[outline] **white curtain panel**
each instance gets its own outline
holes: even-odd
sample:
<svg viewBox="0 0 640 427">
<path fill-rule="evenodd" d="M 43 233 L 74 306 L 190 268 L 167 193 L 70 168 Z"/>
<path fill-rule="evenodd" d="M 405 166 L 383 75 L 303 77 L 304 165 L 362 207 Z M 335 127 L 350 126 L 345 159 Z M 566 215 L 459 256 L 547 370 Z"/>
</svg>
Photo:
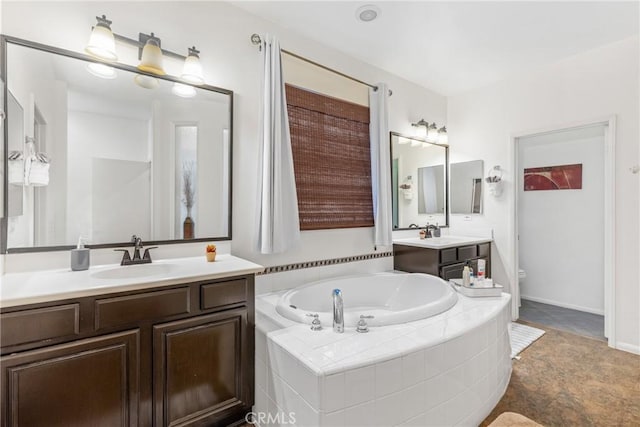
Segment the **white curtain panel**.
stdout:
<svg viewBox="0 0 640 427">
<path fill-rule="evenodd" d="M 377 90 L 370 89 L 369 93 L 370 105 L 370 130 L 372 185 L 374 221 L 374 245 L 379 246 L 387 246 L 392 244 L 392 217 L 391 194 L 391 176 L 390 149 L 388 125 L 388 89 L 386 84 L 379 82 Z"/>
<path fill-rule="evenodd" d="M 260 200 L 259 234 L 258 243 L 260 252 L 264 254 L 281 253 L 291 249 L 299 242 L 300 234 L 298 209 L 295 180 L 284 83 L 282 72 L 280 44 L 276 38 L 266 35 L 263 44 L 263 98 L 260 141 L 261 149 Z"/>
</svg>

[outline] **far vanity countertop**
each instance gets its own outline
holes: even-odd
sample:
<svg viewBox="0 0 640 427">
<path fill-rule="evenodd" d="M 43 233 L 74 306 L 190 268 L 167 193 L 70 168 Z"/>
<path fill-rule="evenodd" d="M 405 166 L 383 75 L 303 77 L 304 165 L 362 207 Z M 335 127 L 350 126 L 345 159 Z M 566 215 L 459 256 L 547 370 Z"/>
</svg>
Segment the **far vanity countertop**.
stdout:
<svg viewBox="0 0 640 427">
<path fill-rule="evenodd" d="M 476 237 L 453 235 L 443 235 L 442 237 L 438 237 L 421 239 L 418 237 L 397 239 L 393 239 L 393 244 L 405 245 L 409 246 L 420 247 L 435 249 L 441 249 L 475 244 L 491 242 L 492 238 L 480 237 Z"/>
<path fill-rule="evenodd" d="M 13 273 L 0 276 L 0 308 L 112 293 L 144 289 L 153 287 L 166 286 L 193 281 L 214 279 L 263 272 L 264 266 L 227 254 L 218 254 L 214 262 L 207 262 L 205 256 L 159 260 L 152 263 L 127 266 L 113 265 L 96 266 L 84 271 L 72 271 L 68 269 L 51 270 L 22 273 Z"/>
</svg>

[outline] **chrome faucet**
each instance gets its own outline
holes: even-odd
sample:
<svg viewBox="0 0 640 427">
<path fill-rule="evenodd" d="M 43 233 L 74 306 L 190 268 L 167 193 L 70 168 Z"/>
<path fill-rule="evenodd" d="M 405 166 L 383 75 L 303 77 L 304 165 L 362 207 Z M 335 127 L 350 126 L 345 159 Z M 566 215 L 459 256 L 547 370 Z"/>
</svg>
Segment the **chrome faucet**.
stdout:
<svg viewBox="0 0 640 427">
<path fill-rule="evenodd" d="M 438 226 L 431 224 L 427 223 L 426 228 L 425 226 L 426 238 L 436 237 L 439 237 L 440 231 Z"/>
<path fill-rule="evenodd" d="M 334 332 L 340 333 L 344 333 L 344 316 L 343 303 L 342 292 L 338 289 L 333 289 L 333 328 Z"/>
<path fill-rule="evenodd" d="M 130 243 L 134 245 L 133 258 L 131 258 L 130 254 L 128 249 L 115 249 L 115 251 L 120 251 L 124 252 L 120 265 L 123 266 L 138 264 L 144 264 L 152 262 L 149 250 L 157 248 L 158 247 L 154 247 L 146 248 L 141 259 L 140 251 L 143 247 L 142 239 L 136 235 L 132 235 Z"/>
</svg>

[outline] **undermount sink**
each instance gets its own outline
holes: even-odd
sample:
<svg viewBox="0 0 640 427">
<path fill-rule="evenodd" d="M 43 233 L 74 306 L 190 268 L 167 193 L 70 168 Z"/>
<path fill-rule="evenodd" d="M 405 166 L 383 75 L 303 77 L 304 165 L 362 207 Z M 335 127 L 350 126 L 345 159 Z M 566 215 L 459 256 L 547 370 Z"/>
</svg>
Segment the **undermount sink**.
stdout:
<svg viewBox="0 0 640 427">
<path fill-rule="evenodd" d="M 175 268 L 175 266 L 171 264 L 143 264 L 139 265 L 121 266 L 98 271 L 96 271 L 90 274 L 91 277 L 97 279 L 129 279 L 163 275 L 171 273 Z"/>
</svg>

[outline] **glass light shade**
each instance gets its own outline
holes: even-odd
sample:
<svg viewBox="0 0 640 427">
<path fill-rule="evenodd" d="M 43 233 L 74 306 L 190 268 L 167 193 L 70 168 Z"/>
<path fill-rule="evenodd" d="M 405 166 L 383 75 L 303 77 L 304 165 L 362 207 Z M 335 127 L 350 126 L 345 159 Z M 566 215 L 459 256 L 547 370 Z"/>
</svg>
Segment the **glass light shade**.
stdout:
<svg viewBox="0 0 640 427">
<path fill-rule="evenodd" d="M 438 143 L 441 144 L 448 144 L 448 135 L 447 130 L 445 126 L 444 126 L 438 130 Z"/>
<path fill-rule="evenodd" d="M 438 140 L 438 131 L 437 127 L 435 123 L 432 123 L 428 128 L 428 129 L 426 137 L 427 141 L 432 142 L 434 142 Z"/>
<path fill-rule="evenodd" d="M 137 68 L 142 71 L 158 75 L 165 75 L 166 73 L 163 68 L 163 56 L 157 40 L 152 37 L 147 40 L 143 49 L 141 61 Z"/>
<path fill-rule="evenodd" d="M 194 87 L 187 85 L 179 83 L 174 83 L 172 90 L 172 93 L 180 97 L 186 98 L 190 98 L 195 96 L 196 95 L 196 91 Z"/>
<path fill-rule="evenodd" d="M 425 138 L 427 135 L 427 127 L 421 126 L 415 126 L 415 136 L 418 137 Z"/>
<path fill-rule="evenodd" d="M 189 83 L 193 84 L 200 85 L 204 83 L 203 71 L 198 55 L 192 52 L 190 48 L 189 54 L 186 58 L 184 63 L 183 70 L 180 78 Z"/>
<path fill-rule="evenodd" d="M 398 144 L 402 145 L 406 144 L 410 142 L 410 139 L 402 137 L 398 137 Z"/>
<path fill-rule="evenodd" d="M 134 78 L 134 82 L 139 86 L 146 89 L 154 89 L 159 86 L 159 82 L 156 78 L 144 75 L 136 75 Z"/>
<path fill-rule="evenodd" d="M 115 48 L 115 41 L 114 36 L 108 24 L 98 18 L 99 20 L 98 24 L 94 27 L 90 36 L 90 40 L 85 48 L 85 52 L 95 57 L 108 61 L 117 61 L 117 56 Z"/>
<path fill-rule="evenodd" d="M 101 78 L 108 79 L 115 79 L 117 76 L 115 69 L 112 67 L 104 64 L 98 63 L 91 63 L 87 65 L 87 70 L 93 75 Z"/>
</svg>

